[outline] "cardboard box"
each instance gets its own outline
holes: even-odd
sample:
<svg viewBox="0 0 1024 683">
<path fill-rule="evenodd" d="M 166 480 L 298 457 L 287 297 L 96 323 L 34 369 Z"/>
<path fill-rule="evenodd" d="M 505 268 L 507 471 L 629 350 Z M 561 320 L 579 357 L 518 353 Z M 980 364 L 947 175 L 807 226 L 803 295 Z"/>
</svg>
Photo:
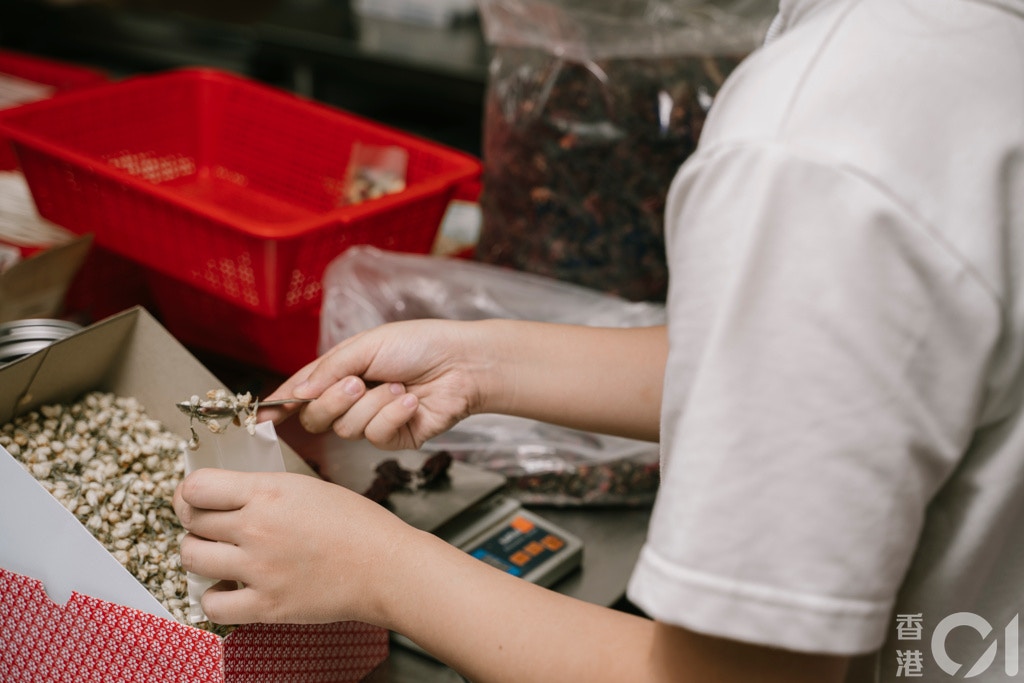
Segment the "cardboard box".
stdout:
<svg viewBox="0 0 1024 683">
<path fill-rule="evenodd" d="M 166 609 L 93 538 L 90 532 L 5 451 L 0 447 L 0 679 L 3 683 L 48 681 L 145 682 L 223 682 L 358 681 L 369 675 L 388 655 L 388 631 L 357 622 L 316 625 L 243 625 L 225 638 L 172 620 Z M 43 404 L 72 402 L 89 389 L 136 397 L 152 417 L 187 438 L 188 422 L 173 404 L 200 390 L 224 386 L 142 308 L 133 308 L 89 327 L 0 369 L 0 425 Z M 287 469 L 316 476 L 301 458 L 282 441 Z"/>
<path fill-rule="evenodd" d="M 0 274 L 0 322 L 33 318 L 51 318 L 63 312 L 67 291 L 88 256 L 92 240 L 91 234 L 74 239 L 70 242 L 40 251 L 14 264 Z"/>
<path fill-rule="evenodd" d="M 97 321 L 137 305 L 150 306 L 143 267 L 95 244 L 91 233 L 79 236 L 39 216 L 24 176 L 20 171 L 3 171 L 0 163 L 0 322 L 32 318 L 48 318 L 67 315 L 89 322 Z M 4 267 L 4 249 L 11 249 L 17 261 Z M 0 53 L 0 71 L 3 60 Z"/>
</svg>

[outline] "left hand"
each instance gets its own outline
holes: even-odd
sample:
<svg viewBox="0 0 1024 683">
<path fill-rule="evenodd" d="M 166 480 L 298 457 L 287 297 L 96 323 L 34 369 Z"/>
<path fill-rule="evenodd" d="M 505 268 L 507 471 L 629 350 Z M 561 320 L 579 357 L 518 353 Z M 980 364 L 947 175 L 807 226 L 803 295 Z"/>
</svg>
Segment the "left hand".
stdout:
<svg viewBox="0 0 1024 683">
<path fill-rule="evenodd" d="M 349 619 L 380 624 L 382 606 L 378 591 L 385 585 L 393 551 L 404 543 L 411 543 L 416 531 L 381 506 L 341 486 L 309 476 L 289 473 L 248 473 L 203 468 L 188 475 L 177 488 L 173 506 L 188 534 L 181 543 L 182 569 L 207 577 L 226 580 L 206 591 L 201 601 L 204 612 L 214 623 L 324 623 Z"/>
</svg>

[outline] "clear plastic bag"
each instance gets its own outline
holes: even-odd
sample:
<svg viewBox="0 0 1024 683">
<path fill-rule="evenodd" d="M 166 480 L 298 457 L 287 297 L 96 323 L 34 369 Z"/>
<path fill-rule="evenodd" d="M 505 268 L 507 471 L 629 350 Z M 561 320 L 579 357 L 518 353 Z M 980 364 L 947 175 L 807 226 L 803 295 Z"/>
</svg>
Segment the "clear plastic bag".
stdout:
<svg viewBox="0 0 1024 683">
<path fill-rule="evenodd" d="M 486 39 L 493 48 L 485 106 L 483 157 L 482 229 L 477 254 L 480 260 L 573 282 L 632 300 L 663 301 L 668 277 L 663 241 L 663 215 L 668 186 L 680 166 L 696 147 L 707 111 L 724 79 L 739 62 L 762 41 L 776 2 L 753 0 L 712 3 L 674 0 L 614 0 L 597 4 L 587 0 L 482 0 L 480 7 Z"/>
<path fill-rule="evenodd" d="M 424 318 L 471 320 L 494 318 L 517 319 L 611 327 L 634 327 L 664 324 L 665 308 L 657 303 L 627 301 L 604 293 L 541 276 L 470 261 L 382 251 L 370 246 L 355 246 L 338 257 L 324 270 L 320 344 L 321 354 L 352 335 L 387 322 Z M 574 430 L 527 419 L 498 415 L 476 415 L 424 445 L 426 451 L 448 450 L 454 458 L 499 472 L 508 478 L 510 492 L 525 503 L 550 505 L 642 505 L 652 503 L 660 477 L 658 444 Z"/>
<path fill-rule="evenodd" d="M 660 480 L 660 467 L 658 444 L 575 430 L 517 417 L 487 414 L 471 416 L 448 432 L 436 437 L 424 445 L 424 450 L 449 452 L 455 459 L 502 473 L 508 481 L 508 491 L 526 504 L 561 506 L 604 505 L 642 506 L 653 502 Z"/>
</svg>

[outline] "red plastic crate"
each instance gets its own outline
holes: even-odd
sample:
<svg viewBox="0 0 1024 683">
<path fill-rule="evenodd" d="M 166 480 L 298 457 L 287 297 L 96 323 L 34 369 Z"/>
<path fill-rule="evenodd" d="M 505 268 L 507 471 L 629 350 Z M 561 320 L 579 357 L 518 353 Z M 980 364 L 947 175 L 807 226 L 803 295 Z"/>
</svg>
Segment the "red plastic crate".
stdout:
<svg viewBox="0 0 1024 683">
<path fill-rule="evenodd" d="M 479 180 L 482 166 L 477 158 L 233 74 L 210 69 L 184 69 L 155 75 L 136 77 L 20 107 L 0 119 L 0 132 L 9 135 L 41 215 L 77 233 L 93 232 L 99 245 L 247 311 L 273 317 L 316 306 L 320 301 L 322 273 L 329 261 L 354 244 L 368 244 L 395 251 L 428 253 L 448 202 L 462 184 Z M 351 206 L 337 205 L 354 143 L 401 146 L 409 153 L 405 191 Z"/>
<path fill-rule="evenodd" d="M 73 65 L 7 50 L 0 50 L 0 77 L 6 75 L 52 88 L 53 94 L 63 93 L 77 88 L 109 82 L 107 75 L 94 69 Z M 17 168 L 17 161 L 6 139 L 0 136 L 0 170 L 13 170 Z M 8 112 L 15 107 L 3 109 Z"/>
<path fill-rule="evenodd" d="M 135 306 L 153 307 L 147 281 L 148 271 L 137 263 L 98 246 L 94 243 L 78 274 L 71 282 L 65 296 L 64 309 L 66 315 L 73 316 L 87 323 L 97 321 Z"/>
<path fill-rule="evenodd" d="M 319 338 L 320 305 L 304 307 L 294 311 L 270 317 L 240 308 L 230 302 L 188 285 L 168 276 L 150 271 L 146 279 L 146 289 L 152 299 L 149 307 L 173 336 L 188 347 L 212 352 L 231 359 L 289 376 L 316 358 Z"/>
</svg>

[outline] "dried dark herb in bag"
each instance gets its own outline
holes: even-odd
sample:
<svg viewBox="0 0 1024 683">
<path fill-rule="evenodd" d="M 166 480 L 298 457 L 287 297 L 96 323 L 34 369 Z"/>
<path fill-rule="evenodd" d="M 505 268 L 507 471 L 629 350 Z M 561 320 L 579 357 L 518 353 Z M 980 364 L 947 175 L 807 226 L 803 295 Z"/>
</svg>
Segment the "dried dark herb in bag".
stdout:
<svg viewBox="0 0 1024 683">
<path fill-rule="evenodd" d="M 663 300 L 667 287 L 667 268 L 663 240 L 663 214 L 668 187 L 678 168 L 696 147 L 707 111 L 727 74 L 762 40 L 770 13 L 763 2 L 747 1 L 743 12 L 706 3 L 654 1 L 583 2 L 566 0 L 482 0 L 481 11 L 488 42 L 494 47 L 485 105 L 484 146 L 483 224 L 477 256 L 480 260 L 560 279 L 634 300 Z"/>
<path fill-rule="evenodd" d="M 449 454 L 454 459 L 502 474 L 506 479 L 508 493 L 525 504 L 565 507 L 602 506 L 644 506 L 652 504 L 660 483 L 659 444 L 570 429 L 513 416 L 484 414 L 471 416 L 451 430 L 432 439 L 422 446 L 425 451 Z"/>
</svg>

